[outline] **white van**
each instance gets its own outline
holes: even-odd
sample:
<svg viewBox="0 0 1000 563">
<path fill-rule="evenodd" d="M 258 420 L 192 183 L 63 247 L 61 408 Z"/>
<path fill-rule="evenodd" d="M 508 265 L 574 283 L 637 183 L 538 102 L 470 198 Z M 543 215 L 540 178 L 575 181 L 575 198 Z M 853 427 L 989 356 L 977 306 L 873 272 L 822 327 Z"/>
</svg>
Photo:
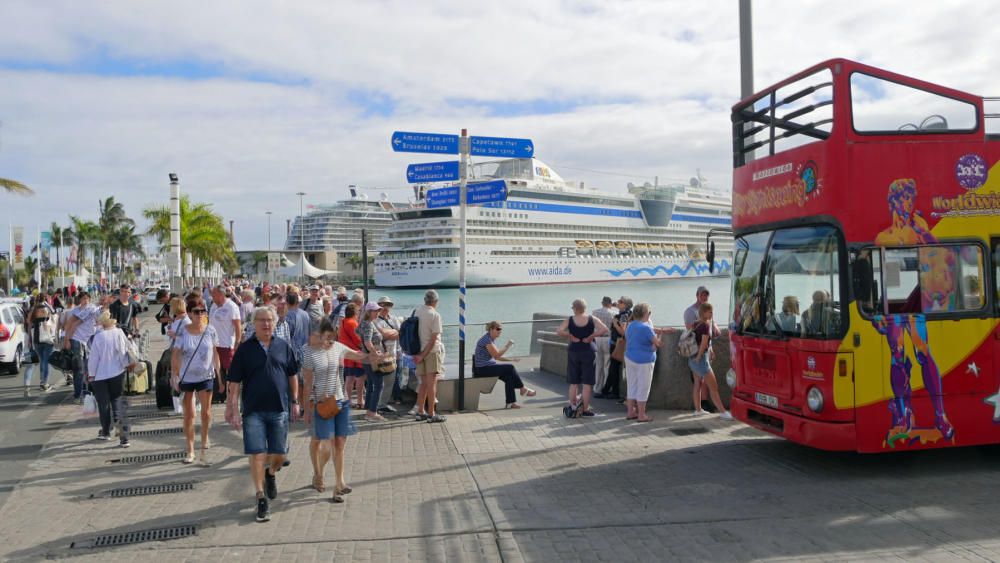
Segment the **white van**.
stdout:
<svg viewBox="0 0 1000 563">
<path fill-rule="evenodd" d="M 0 367 L 6 367 L 9 374 L 17 374 L 20 370 L 24 356 L 28 351 L 28 341 L 25 331 L 25 320 L 22 308 L 23 300 L 15 298 L 0 299 Z"/>
</svg>

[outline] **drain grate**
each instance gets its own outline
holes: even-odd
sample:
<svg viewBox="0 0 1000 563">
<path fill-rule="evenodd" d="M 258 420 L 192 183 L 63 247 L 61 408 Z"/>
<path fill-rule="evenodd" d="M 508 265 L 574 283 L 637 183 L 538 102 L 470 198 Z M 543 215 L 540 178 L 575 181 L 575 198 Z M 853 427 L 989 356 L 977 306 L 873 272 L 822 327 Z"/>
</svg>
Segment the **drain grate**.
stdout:
<svg viewBox="0 0 1000 563">
<path fill-rule="evenodd" d="M 679 427 L 677 428 L 672 428 L 667 430 L 677 436 L 686 436 L 707 433 L 711 431 L 707 428 L 701 427 Z"/>
<path fill-rule="evenodd" d="M 128 456 L 116 459 L 109 460 L 108 463 L 113 464 L 122 464 L 120 465 L 143 463 L 185 458 L 185 452 L 170 452 L 168 453 L 150 454 L 134 456 Z"/>
<path fill-rule="evenodd" d="M 183 433 L 183 427 L 170 427 L 168 428 L 164 428 L 144 430 L 130 431 L 129 435 L 130 437 L 153 436 L 164 435 L 179 434 Z"/>
<path fill-rule="evenodd" d="M 172 493 L 193 490 L 195 482 L 191 481 L 184 482 L 173 482 L 140 486 L 126 487 L 105 490 L 98 493 L 91 494 L 89 498 L 115 498 L 141 496 Z"/>
<path fill-rule="evenodd" d="M 90 548 L 109 547 L 156 541 L 174 540 L 197 535 L 197 525 L 181 525 L 171 527 L 101 535 L 93 538 L 71 543 L 70 548 Z"/>
<path fill-rule="evenodd" d="M 131 418 L 142 419 L 149 418 L 164 418 L 172 416 L 174 412 L 171 410 L 167 411 L 152 410 L 148 411 L 129 412 L 126 417 Z"/>
</svg>

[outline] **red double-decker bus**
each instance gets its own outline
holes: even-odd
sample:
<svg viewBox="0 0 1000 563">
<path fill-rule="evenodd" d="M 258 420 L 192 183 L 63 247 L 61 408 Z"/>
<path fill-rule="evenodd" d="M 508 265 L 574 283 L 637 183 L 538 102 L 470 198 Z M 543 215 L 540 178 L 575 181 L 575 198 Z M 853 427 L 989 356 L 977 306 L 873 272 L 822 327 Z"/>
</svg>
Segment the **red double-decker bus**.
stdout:
<svg viewBox="0 0 1000 563">
<path fill-rule="evenodd" d="M 1000 442 L 1000 330 L 998 326 L 1000 255 L 1000 137 L 987 133 L 984 104 L 995 101 L 847 60 L 837 59 L 821 63 L 741 101 L 732 110 L 734 162 L 733 234 L 736 240 L 730 318 L 733 369 L 726 376 L 733 389 L 732 414 L 741 421 L 794 441 L 821 449 L 878 452 Z"/>
</svg>

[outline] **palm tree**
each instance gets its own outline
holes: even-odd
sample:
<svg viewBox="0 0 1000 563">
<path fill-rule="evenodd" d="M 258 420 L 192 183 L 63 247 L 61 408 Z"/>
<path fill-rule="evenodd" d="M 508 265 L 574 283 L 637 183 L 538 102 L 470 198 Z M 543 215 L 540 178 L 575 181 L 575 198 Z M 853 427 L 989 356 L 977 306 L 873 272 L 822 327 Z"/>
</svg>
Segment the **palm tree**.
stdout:
<svg viewBox="0 0 1000 563">
<path fill-rule="evenodd" d="M 109 271 L 112 265 L 112 255 L 115 245 L 115 238 L 120 229 L 131 226 L 135 228 L 135 222 L 127 216 L 123 204 L 116 202 L 113 195 L 103 200 L 99 200 L 99 215 L 98 224 L 101 234 L 101 252 L 102 262 Z"/>
<path fill-rule="evenodd" d="M 347 264 L 351 266 L 355 270 L 360 269 L 363 263 L 363 260 L 360 254 L 350 254 L 346 259 Z"/>
<path fill-rule="evenodd" d="M 70 214 L 70 220 L 72 224 L 71 231 L 71 237 L 74 238 L 79 248 L 77 262 L 77 273 L 79 274 L 84 261 L 85 249 L 90 248 L 96 265 L 97 250 L 101 244 L 103 238 L 103 234 L 99 225 L 93 221 L 85 220 Z"/>
<path fill-rule="evenodd" d="M 73 233 L 71 228 L 67 227 L 61 227 L 57 222 L 52 222 L 49 229 L 51 233 L 53 244 L 55 245 L 57 257 L 56 264 L 59 275 L 63 275 L 62 270 L 61 251 L 63 246 L 71 246 L 73 243 Z"/>
<path fill-rule="evenodd" d="M 106 243 L 112 252 L 117 251 L 112 257 L 117 257 L 117 263 L 120 272 L 124 272 L 124 259 L 126 252 L 144 256 L 142 238 L 139 234 L 135 233 L 135 226 L 133 221 L 133 224 L 122 224 L 114 230 L 106 234 Z"/>
<path fill-rule="evenodd" d="M 188 195 L 182 195 L 180 202 L 180 216 L 181 246 L 185 252 L 190 251 L 193 257 L 206 263 L 219 263 L 228 272 L 234 272 L 239 268 L 228 231 L 225 227 L 222 217 L 214 212 L 210 204 L 202 203 L 193 204 Z M 168 251 L 170 246 L 170 209 L 166 206 L 149 206 L 142 211 L 144 216 L 151 224 L 146 234 L 156 238 L 163 252 Z"/>
<path fill-rule="evenodd" d="M 0 187 L 7 192 L 25 195 L 33 195 L 34 191 L 24 184 L 14 180 L 0 177 Z"/>
</svg>

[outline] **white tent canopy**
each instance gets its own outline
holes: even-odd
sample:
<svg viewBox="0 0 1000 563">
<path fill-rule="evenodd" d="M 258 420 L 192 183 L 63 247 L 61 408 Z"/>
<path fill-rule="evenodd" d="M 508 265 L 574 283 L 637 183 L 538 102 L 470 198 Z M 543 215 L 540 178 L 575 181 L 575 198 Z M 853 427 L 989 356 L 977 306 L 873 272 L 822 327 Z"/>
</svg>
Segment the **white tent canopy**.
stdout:
<svg viewBox="0 0 1000 563">
<path fill-rule="evenodd" d="M 306 277 L 314 279 L 327 275 L 335 275 L 341 272 L 321 269 L 316 267 L 309 263 L 304 254 L 300 253 L 298 263 L 290 263 L 278 271 L 278 275 L 291 278 L 300 277 Z"/>
</svg>

